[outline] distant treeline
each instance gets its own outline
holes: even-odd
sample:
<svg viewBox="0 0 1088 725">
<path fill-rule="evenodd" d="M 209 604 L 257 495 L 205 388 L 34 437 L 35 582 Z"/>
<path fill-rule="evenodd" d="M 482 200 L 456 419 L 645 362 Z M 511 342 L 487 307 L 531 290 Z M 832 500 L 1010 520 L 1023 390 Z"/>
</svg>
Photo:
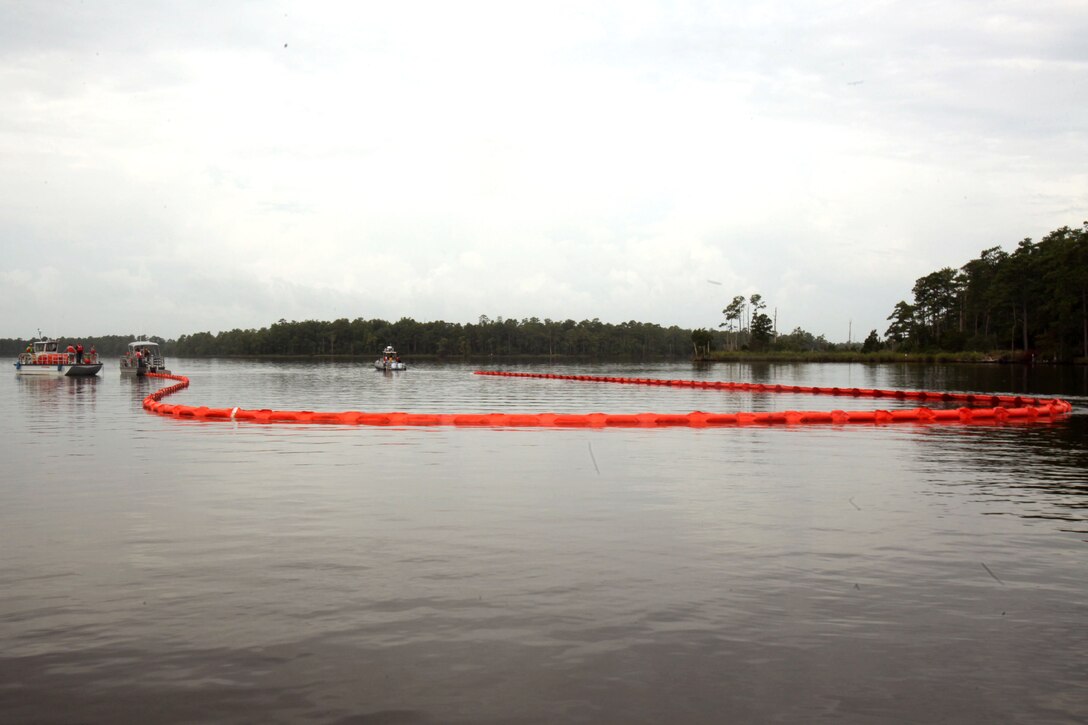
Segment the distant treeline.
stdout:
<svg viewBox="0 0 1088 725">
<path fill-rule="evenodd" d="M 119 356 L 127 350 L 128 343 L 137 339 L 147 339 L 168 347 L 169 343 L 161 337 L 153 336 L 147 337 L 131 335 L 107 335 L 103 336 L 79 337 L 60 337 L 56 338 L 63 345 L 82 343 L 88 352 L 93 347 L 100 356 Z M 0 338 L 0 356 L 15 356 L 24 351 L 26 347 L 33 338 L 20 339 L 6 338 Z"/>
<path fill-rule="evenodd" d="M 1079 230 L 1063 226 L 1036 242 L 1026 237 L 1011 254 L 996 246 L 986 250 L 958 270 L 947 267 L 918 279 L 913 288 L 913 304 L 900 300 L 888 318 L 892 322 L 885 333 L 887 345 L 906 352 L 1018 350 L 1052 360 L 1088 359 L 1088 221 Z"/>
<path fill-rule="evenodd" d="M 146 338 L 158 342 L 167 356 L 190 357 L 268 356 L 341 356 L 376 357 L 386 345 L 393 345 L 402 356 L 425 356 L 443 358 L 494 356 L 514 357 L 645 358 L 689 358 L 693 355 L 692 330 L 631 321 L 618 324 L 603 323 L 598 319 L 578 321 L 530 318 L 522 320 L 480 317 L 477 323 L 419 322 L 407 317 L 392 323 L 382 319 L 279 321 L 266 328 L 185 334 L 173 341 L 154 336 Z M 108 336 L 60 339 L 62 344 L 82 342 L 88 350 L 93 344 L 101 355 L 121 355 L 135 336 Z M 0 339 L 0 355 L 15 356 L 25 348 L 29 339 Z M 716 343 L 721 344 L 724 336 L 713 332 Z"/>
<path fill-rule="evenodd" d="M 224 356 L 377 356 L 386 345 L 393 345 L 402 356 L 467 357 L 490 356 L 521 356 L 622 357 L 641 358 L 690 357 L 692 353 L 692 330 L 674 326 L 666 328 L 652 323 L 629 322 L 611 324 L 595 319 L 578 322 L 531 318 L 521 320 L 480 317 L 477 323 L 421 322 L 406 317 L 394 322 L 379 319 L 279 321 L 267 328 L 223 331 L 216 334 L 204 332 L 181 336 L 166 347 L 167 353 L 183 357 Z"/>
</svg>

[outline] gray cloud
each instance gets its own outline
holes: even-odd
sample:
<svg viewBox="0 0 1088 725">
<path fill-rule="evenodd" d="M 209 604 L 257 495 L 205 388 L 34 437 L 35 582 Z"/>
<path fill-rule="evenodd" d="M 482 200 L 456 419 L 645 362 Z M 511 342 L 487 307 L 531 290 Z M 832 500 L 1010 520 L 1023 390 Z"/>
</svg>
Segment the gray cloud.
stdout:
<svg viewBox="0 0 1088 725">
<path fill-rule="evenodd" d="M 280 318 L 383 317 L 472 321 L 482 314 L 715 326 L 731 295 L 759 292 L 778 310 L 781 330 L 801 326 L 834 339 L 878 327 L 919 275 L 1088 217 L 1086 113 L 1088 11 L 1078 3 L 1036 2 L 853 5 L 797 3 L 678 6 L 670 3 L 357 5 L 234 3 L 11 3 L 0 10 L 0 244 L 3 254 L 0 336 L 19 336 L 40 325 L 88 335 L 131 329 L 170 336 L 192 331 L 264 326 Z M 75 285 L 97 291 L 102 302 L 74 308 L 52 292 Z"/>
</svg>

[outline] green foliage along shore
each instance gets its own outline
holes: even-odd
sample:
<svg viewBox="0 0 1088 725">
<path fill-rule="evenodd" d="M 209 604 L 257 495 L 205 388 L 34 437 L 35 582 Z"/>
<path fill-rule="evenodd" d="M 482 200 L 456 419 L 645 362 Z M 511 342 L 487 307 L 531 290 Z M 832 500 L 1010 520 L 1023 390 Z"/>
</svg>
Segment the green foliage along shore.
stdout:
<svg viewBox="0 0 1088 725">
<path fill-rule="evenodd" d="M 947 267 L 915 280 L 913 303 L 899 301 L 888 318 L 891 323 L 883 339 L 872 329 L 862 343 L 835 344 L 797 328 L 788 334 L 775 334 L 762 295 L 735 296 L 723 311 L 724 347 L 714 347 L 708 330 L 696 330 L 692 335 L 700 358 L 710 360 L 759 359 L 767 360 L 916 361 L 1088 362 L 1088 221 L 1081 229 L 1059 228 L 1037 243 L 1025 238 L 1011 254 L 993 246 L 957 270 Z"/>
<path fill-rule="evenodd" d="M 268 328 L 183 335 L 171 346 L 177 356 L 247 356 L 298 355 L 375 357 L 385 345 L 394 345 L 402 356 L 452 358 L 491 356 L 532 357 L 560 356 L 602 358 L 683 358 L 692 355 L 691 331 L 675 326 L 666 328 L 652 323 L 629 322 L 609 324 L 596 319 L 579 322 L 532 318 L 522 320 L 480 317 L 477 323 L 421 322 L 406 317 L 392 323 L 381 319 L 340 319 L 329 322 L 311 320 L 299 322 L 279 321 Z"/>
<path fill-rule="evenodd" d="M 1029 358 L 1058 361 L 1088 358 L 1088 221 L 1080 230 L 1062 226 L 1035 243 L 1029 238 L 1022 240 L 1011 254 L 996 246 L 986 250 L 957 270 L 947 267 L 918 279 L 913 288 L 913 302 L 899 301 L 889 317 L 890 325 L 885 334 L 890 347 L 907 352 L 942 351 L 950 352 L 1000 350 L 1017 351 Z"/>
<path fill-rule="evenodd" d="M 480 317 L 477 323 L 419 322 L 407 317 L 394 322 L 379 319 L 279 321 L 266 328 L 185 334 L 174 341 L 151 337 L 162 345 L 165 355 L 184 357 L 274 356 L 333 356 L 375 358 L 386 345 L 394 345 L 402 356 L 443 358 L 522 357 L 564 357 L 598 359 L 686 359 L 692 357 L 692 330 L 631 321 L 618 324 L 604 323 L 597 319 L 578 322 L 531 318 L 522 320 Z M 120 355 L 133 336 L 79 338 L 88 349 L 94 343 L 101 355 Z M 0 339 L 0 354 L 15 356 L 27 345 L 27 340 Z M 77 338 L 62 338 L 67 342 Z"/>
</svg>

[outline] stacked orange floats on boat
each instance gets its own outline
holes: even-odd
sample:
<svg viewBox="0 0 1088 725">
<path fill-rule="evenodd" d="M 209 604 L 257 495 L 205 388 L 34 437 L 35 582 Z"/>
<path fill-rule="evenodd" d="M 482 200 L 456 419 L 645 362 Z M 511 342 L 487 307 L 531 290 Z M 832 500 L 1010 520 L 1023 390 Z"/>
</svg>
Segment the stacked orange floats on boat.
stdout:
<svg viewBox="0 0 1088 725">
<path fill-rule="evenodd" d="M 934 392 L 792 386 L 745 383 L 524 373 L 496 371 L 476 371 L 480 375 L 549 379 L 603 383 L 675 386 L 722 390 L 823 395 L 960 403 L 960 408 L 935 408 L 923 407 L 889 410 L 835 410 L 715 413 L 696 411 L 685 414 L 640 413 L 636 414 L 560 414 L 550 413 L 424 414 L 352 411 L 335 412 L 289 411 L 265 409 L 218 408 L 165 404 L 163 398 L 189 386 L 189 379 L 183 376 L 153 373 L 147 376 L 175 380 L 175 384 L 152 393 L 143 400 L 143 408 L 160 415 L 205 420 L 237 420 L 261 423 L 289 423 L 394 426 L 573 427 L 648 427 L 671 426 L 706 427 L 757 425 L 931 423 L 994 423 L 1008 421 L 1054 420 L 1068 415 L 1073 406 L 1061 399 Z"/>
<path fill-rule="evenodd" d="M 74 352 L 61 352 L 58 341 L 47 338 L 43 338 L 38 340 L 32 340 L 26 351 L 20 354 L 14 364 L 17 375 L 29 375 L 67 377 L 88 377 L 96 375 L 103 368 L 96 353 L 78 354 Z"/>
</svg>

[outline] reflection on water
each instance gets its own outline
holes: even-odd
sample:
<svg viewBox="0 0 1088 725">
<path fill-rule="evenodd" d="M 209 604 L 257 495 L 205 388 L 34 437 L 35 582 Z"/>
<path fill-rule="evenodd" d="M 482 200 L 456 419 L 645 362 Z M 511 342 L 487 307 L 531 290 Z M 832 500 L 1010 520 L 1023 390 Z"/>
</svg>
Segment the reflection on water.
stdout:
<svg viewBox="0 0 1088 725">
<path fill-rule="evenodd" d="M 100 381 L 100 377 L 51 377 L 26 375 L 14 377 L 27 404 L 27 411 L 39 410 L 50 413 L 69 412 L 93 406 Z"/>
<path fill-rule="evenodd" d="M 1088 433 L 1088 419 L 1083 414 L 1045 427 L 958 430 L 953 436 L 934 430 L 932 435 L 944 435 L 949 439 L 940 449 L 942 466 L 954 466 L 953 458 L 963 457 L 972 465 L 954 480 L 945 482 L 946 486 L 970 486 L 984 497 L 990 514 L 1013 515 L 1030 519 L 1049 519 L 1068 522 L 1061 530 L 1088 536 Z"/>
<path fill-rule="evenodd" d="M 1084 404 L 1064 422 L 1015 425 L 566 430 L 414 429 L 260 425 L 175 420 L 146 414 L 139 404 L 161 381 L 118 379 L 108 370 L 92 381 L 0 379 L 5 474 L 0 495 L 0 717 L 5 722 L 767 722 L 1079 722 L 1088 717 L 1087 431 Z M 392 376 L 358 365 L 193 360 L 173 364 L 193 385 L 171 399 L 186 404 L 321 410 L 636 412 L 817 407 L 814 398 L 473 376 L 468 365 L 419 365 Z M 1051 394 L 1085 400 L 1085 380 L 1075 369 L 1026 371 L 996 366 L 650 365 L 525 367 L 525 371 L 735 380 L 785 384 Z"/>
</svg>

